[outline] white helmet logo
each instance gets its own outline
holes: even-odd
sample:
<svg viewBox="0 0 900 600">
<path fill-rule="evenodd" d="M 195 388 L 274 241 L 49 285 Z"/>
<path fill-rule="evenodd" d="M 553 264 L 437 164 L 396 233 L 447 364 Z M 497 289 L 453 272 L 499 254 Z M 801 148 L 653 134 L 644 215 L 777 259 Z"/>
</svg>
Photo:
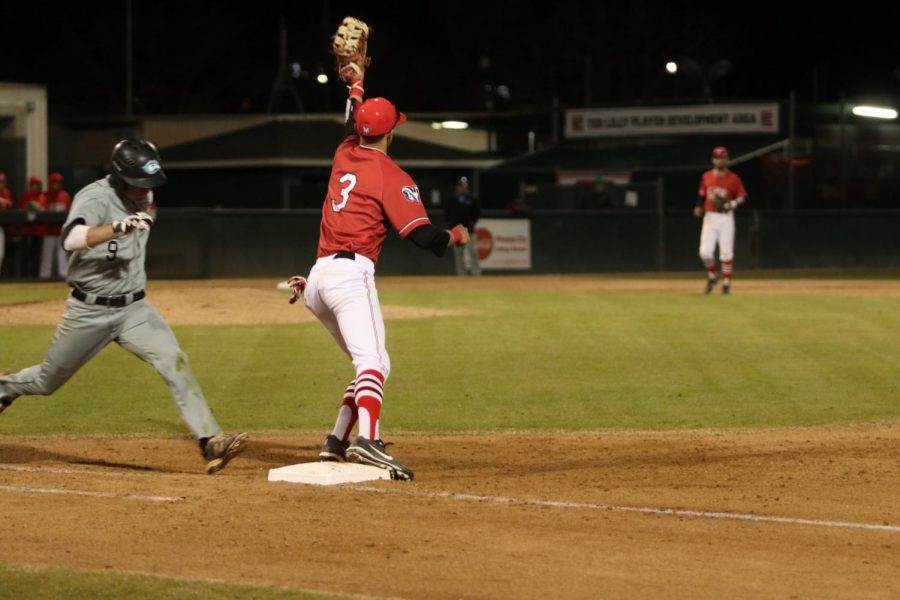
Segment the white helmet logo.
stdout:
<svg viewBox="0 0 900 600">
<path fill-rule="evenodd" d="M 154 160 L 151 160 L 143 165 L 142 170 L 149 175 L 152 175 L 160 171 L 161 167 L 158 161 Z"/>
</svg>

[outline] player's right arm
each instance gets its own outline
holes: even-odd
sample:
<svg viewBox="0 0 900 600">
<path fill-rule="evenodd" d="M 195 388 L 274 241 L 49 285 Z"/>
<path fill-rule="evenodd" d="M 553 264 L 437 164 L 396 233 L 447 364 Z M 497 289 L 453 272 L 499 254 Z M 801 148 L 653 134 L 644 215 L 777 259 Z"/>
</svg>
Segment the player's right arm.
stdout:
<svg viewBox="0 0 900 600">
<path fill-rule="evenodd" d="M 110 223 L 92 227 L 85 225 L 82 220 L 78 219 L 74 221 L 64 230 L 62 242 L 63 248 L 67 251 L 89 250 L 110 240 L 122 237 L 138 230 L 148 230 L 152 220 L 149 214 L 141 212 Z"/>
<path fill-rule="evenodd" d="M 698 218 L 702 217 L 704 213 L 704 207 L 706 200 L 707 191 L 705 177 L 701 176 L 700 186 L 699 186 L 697 202 L 693 210 L 694 216 Z"/>
<path fill-rule="evenodd" d="M 102 199 L 87 195 L 81 198 L 77 196 L 72 208 L 64 225 L 60 242 L 65 250 L 71 252 L 92 249 L 113 239 L 122 237 L 135 231 L 148 229 L 153 220 L 149 214 L 143 212 L 130 215 L 120 220 L 104 223 L 109 218 L 104 209 Z"/>
</svg>

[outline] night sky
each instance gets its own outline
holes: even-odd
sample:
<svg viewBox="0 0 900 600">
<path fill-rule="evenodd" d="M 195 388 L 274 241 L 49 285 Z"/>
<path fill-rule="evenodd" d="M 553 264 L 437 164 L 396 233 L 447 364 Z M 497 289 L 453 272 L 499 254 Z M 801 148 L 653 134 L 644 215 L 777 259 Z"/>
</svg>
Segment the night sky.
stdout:
<svg viewBox="0 0 900 600">
<path fill-rule="evenodd" d="M 331 72 L 328 37 L 347 14 L 366 20 L 374 29 L 369 53 L 375 58 L 367 78 L 367 94 L 388 96 L 404 111 L 479 111 L 491 103 L 496 110 L 546 109 L 556 97 L 561 105 L 658 103 L 702 99 L 704 75 L 713 100 L 783 98 L 794 89 L 800 101 L 836 101 L 842 93 L 852 100 L 900 103 L 900 2 L 857 2 L 833 8 L 810 2 L 669 2 L 654 0 L 598 2 L 424 2 L 258 1 L 233 3 L 187 0 L 133 1 L 135 114 L 255 113 L 268 111 L 279 62 L 279 22 L 283 15 L 288 30 L 288 62 L 301 65 L 300 77 L 293 79 L 305 112 L 338 111 L 344 94 L 335 82 L 323 87 L 314 81 L 319 68 Z M 4 2 L 0 81 L 40 83 L 48 86 L 51 119 L 84 118 L 122 115 L 125 101 L 125 0 L 75 3 L 51 10 L 49 1 Z M 667 76 L 662 66 L 670 59 L 692 59 L 698 67 L 695 76 Z M 276 95 L 276 111 L 295 112 L 297 104 L 288 93 Z M 508 86 L 509 98 L 485 92 L 485 86 Z"/>
</svg>

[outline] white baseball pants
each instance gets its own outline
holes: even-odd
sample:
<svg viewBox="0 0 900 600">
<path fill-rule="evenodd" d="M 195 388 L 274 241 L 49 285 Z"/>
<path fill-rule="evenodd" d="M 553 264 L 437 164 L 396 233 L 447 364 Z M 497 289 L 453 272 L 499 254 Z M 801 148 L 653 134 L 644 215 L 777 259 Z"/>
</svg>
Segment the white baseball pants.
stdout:
<svg viewBox="0 0 900 600">
<path fill-rule="evenodd" d="M 47 279 L 51 277 L 53 271 L 54 261 L 56 264 L 57 275 L 62 278 L 66 278 L 68 263 L 68 254 L 59 242 L 59 236 L 44 236 L 42 243 L 42 256 L 39 274 L 40 279 Z"/>
<path fill-rule="evenodd" d="M 733 259 L 734 250 L 735 226 L 734 213 L 705 212 L 700 238 L 699 255 L 705 264 L 710 264 L 713 259 L 717 242 L 719 249 L 719 257 L 721 261 L 729 261 Z"/>
<path fill-rule="evenodd" d="M 330 256 L 319 258 L 310 272 L 304 294 L 304 300 L 307 307 L 322 323 L 334 338 L 340 348 L 351 357 L 357 376 L 367 370 L 375 370 L 383 374 L 385 381 L 390 373 L 390 360 L 386 349 L 384 323 L 374 279 L 374 262 L 356 253 L 355 259 L 341 258 Z"/>
</svg>

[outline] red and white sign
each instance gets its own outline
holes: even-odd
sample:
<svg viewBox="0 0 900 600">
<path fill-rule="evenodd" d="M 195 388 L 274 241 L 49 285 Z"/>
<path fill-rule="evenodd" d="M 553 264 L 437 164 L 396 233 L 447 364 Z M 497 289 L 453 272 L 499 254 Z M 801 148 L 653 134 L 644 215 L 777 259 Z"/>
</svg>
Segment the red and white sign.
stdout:
<svg viewBox="0 0 900 600">
<path fill-rule="evenodd" d="M 531 270 L 531 248 L 530 219 L 480 219 L 476 226 L 476 238 L 479 260 L 481 268 L 487 270 Z"/>
</svg>

